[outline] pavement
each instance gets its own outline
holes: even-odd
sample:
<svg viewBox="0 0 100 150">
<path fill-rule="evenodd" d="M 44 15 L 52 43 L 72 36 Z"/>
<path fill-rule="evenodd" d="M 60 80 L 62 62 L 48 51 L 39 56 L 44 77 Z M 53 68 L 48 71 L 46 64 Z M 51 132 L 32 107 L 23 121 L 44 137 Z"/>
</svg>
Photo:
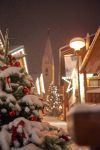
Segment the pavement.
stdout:
<svg viewBox="0 0 100 150">
<path fill-rule="evenodd" d="M 62 121 L 56 117 L 48 116 L 44 116 L 43 119 L 44 122 L 47 122 L 54 126 L 59 127 L 57 128 L 62 128 L 66 130 L 67 130 L 67 122 L 66 121 Z M 72 143 L 69 148 L 69 150 L 89 150 L 89 148 L 87 147 L 80 147 L 74 143 Z"/>
<path fill-rule="evenodd" d="M 48 116 L 44 116 L 43 119 L 44 122 L 47 122 L 54 126 L 59 127 L 57 128 L 62 128 L 67 130 L 67 122 L 66 121 L 62 121 L 56 117 Z"/>
</svg>

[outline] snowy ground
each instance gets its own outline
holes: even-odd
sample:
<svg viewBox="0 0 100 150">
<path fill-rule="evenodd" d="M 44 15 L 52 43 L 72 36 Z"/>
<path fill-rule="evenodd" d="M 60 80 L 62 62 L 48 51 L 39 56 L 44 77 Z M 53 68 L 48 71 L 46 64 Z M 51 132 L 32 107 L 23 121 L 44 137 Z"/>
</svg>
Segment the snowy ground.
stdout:
<svg viewBox="0 0 100 150">
<path fill-rule="evenodd" d="M 62 121 L 55 117 L 48 116 L 44 116 L 43 121 L 45 122 L 49 122 L 50 124 L 55 126 L 59 128 L 63 128 L 63 129 L 67 130 L 67 123 L 64 121 Z M 80 147 L 78 146 L 74 143 L 73 143 L 70 145 L 70 149 L 73 150 L 89 150 L 88 147 Z"/>
<path fill-rule="evenodd" d="M 50 124 L 59 128 L 62 128 L 67 130 L 67 123 L 64 121 L 59 120 L 57 117 L 48 116 L 44 116 L 43 121 L 45 122 L 49 122 Z"/>
</svg>

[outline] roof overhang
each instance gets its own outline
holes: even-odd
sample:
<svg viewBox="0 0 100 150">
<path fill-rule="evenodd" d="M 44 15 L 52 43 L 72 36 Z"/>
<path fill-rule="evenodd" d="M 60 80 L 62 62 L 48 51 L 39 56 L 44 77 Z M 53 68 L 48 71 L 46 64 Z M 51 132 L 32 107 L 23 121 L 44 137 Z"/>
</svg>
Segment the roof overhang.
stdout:
<svg viewBox="0 0 100 150">
<path fill-rule="evenodd" d="M 9 53 L 9 54 L 16 55 L 24 54 L 25 56 L 25 50 L 24 45 L 20 45 L 22 46 L 15 47 L 15 48 L 10 50 Z M 23 57 L 24 66 L 27 73 L 28 73 L 28 69 L 27 64 L 26 57 Z"/>
<path fill-rule="evenodd" d="M 100 71 L 100 27 L 99 27 L 91 44 L 89 47 L 89 48 L 84 58 L 81 66 L 80 67 L 80 73 L 86 72 L 87 73 L 96 73 Z"/>
</svg>

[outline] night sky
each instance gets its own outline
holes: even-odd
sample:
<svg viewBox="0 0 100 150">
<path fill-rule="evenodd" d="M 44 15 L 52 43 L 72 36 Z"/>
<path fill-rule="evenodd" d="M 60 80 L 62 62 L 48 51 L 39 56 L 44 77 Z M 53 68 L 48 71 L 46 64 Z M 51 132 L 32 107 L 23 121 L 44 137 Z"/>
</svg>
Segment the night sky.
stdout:
<svg viewBox="0 0 100 150">
<path fill-rule="evenodd" d="M 12 45 L 16 44 L 17 45 L 24 45 L 26 50 L 28 66 L 30 74 L 33 75 L 41 72 L 41 63 L 44 50 L 47 38 L 47 33 L 49 27 L 50 29 L 50 37 L 54 56 L 56 68 L 56 74 L 58 71 L 58 49 L 68 43 L 70 39 L 76 36 L 80 36 L 85 37 L 87 32 L 91 33 L 89 34 L 95 33 L 100 24 L 100 0 L 0 0 L 0 28 L 4 34 L 6 28 L 10 29 L 9 30 L 10 44 Z"/>
</svg>

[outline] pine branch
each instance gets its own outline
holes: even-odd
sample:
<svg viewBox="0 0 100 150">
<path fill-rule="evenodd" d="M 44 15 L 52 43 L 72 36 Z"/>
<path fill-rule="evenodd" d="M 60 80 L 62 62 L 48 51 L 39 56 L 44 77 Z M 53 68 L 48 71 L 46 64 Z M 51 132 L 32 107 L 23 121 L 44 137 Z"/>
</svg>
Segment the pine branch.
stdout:
<svg viewBox="0 0 100 150">
<path fill-rule="evenodd" d="M 0 56 L 0 61 L 6 64 L 4 56 Z"/>
</svg>

